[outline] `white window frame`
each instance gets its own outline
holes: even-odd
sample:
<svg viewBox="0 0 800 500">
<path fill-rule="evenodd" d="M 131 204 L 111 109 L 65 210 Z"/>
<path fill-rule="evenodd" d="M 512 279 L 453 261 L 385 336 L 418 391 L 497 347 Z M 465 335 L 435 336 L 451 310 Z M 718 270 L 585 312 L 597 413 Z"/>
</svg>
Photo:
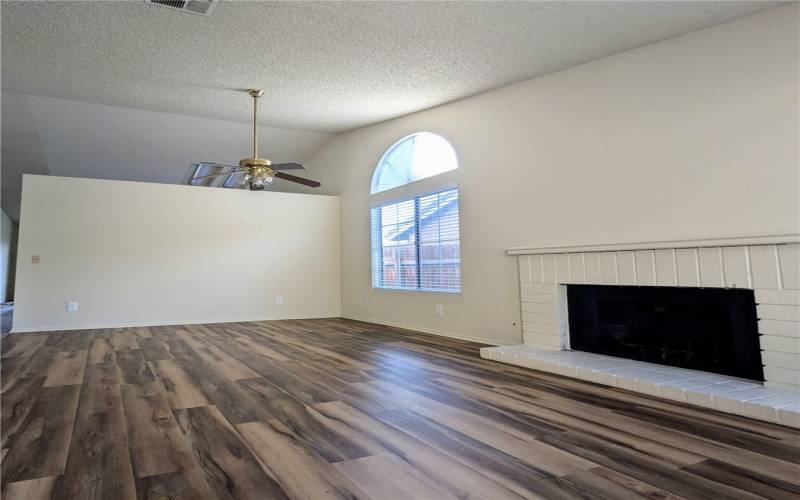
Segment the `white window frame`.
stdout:
<svg viewBox="0 0 800 500">
<path fill-rule="evenodd" d="M 393 188 L 375 193 L 370 195 L 370 215 L 372 209 L 377 208 L 452 189 L 458 189 L 459 203 L 459 208 L 462 202 L 461 193 L 457 180 L 460 164 L 456 151 L 456 169 L 421 179 Z M 461 256 L 459 251 L 459 266 L 461 270 L 461 278 L 458 290 L 414 288 L 400 288 L 377 286 L 374 277 L 374 261 L 376 257 L 372 251 L 373 237 L 372 221 L 370 216 L 370 263 L 370 279 L 373 290 L 388 292 L 421 293 L 442 293 L 450 295 L 459 295 L 463 292 L 464 277 Z M 373 171 L 373 175 L 370 181 L 370 191 L 374 185 L 376 172 L 380 166 L 385 156 L 398 144 L 404 140 L 416 134 L 410 134 L 395 142 L 383 155 Z M 461 212 L 460 208 L 458 218 L 459 234 L 459 242 L 461 242 Z M 433 132 L 438 135 L 446 139 L 443 135 Z"/>
<path fill-rule="evenodd" d="M 419 131 L 405 136 L 395 142 L 384 152 L 373 171 L 370 187 L 370 192 L 371 196 L 375 196 L 398 189 L 428 179 L 442 175 L 453 174 L 458 170 L 459 162 L 458 156 L 450 141 L 446 139 L 443 135 L 434 132 L 424 131 Z M 386 160 L 401 144 L 414 137 L 422 134 L 432 135 L 436 136 L 444 141 L 450 148 L 454 156 L 455 162 L 455 168 L 435 175 L 421 178 L 396 187 L 382 190 L 378 189 L 380 182 L 380 176 Z"/>
</svg>

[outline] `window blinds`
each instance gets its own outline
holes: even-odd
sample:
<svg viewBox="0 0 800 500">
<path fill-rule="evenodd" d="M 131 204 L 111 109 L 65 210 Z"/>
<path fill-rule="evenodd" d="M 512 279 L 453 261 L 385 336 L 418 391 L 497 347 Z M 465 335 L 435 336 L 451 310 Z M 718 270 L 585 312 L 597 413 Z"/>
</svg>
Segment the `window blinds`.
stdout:
<svg viewBox="0 0 800 500">
<path fill-rule="evenodd" d="M 373 208 L 371 212 L 372 240 L 372 268 L 373 286 L 379 288 L 460 292 L 461 288 L 458 189 L 447 190 Z"/>
</svg>

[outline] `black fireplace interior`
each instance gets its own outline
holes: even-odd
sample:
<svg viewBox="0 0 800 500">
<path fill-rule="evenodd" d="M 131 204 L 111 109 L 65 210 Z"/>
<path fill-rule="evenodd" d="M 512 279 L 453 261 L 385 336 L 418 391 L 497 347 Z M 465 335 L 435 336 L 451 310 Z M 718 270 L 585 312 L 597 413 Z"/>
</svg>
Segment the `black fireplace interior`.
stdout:
<svg viewBox="0 0 800 500">
<path fill-rule="evenodd" d="M 753 290 L 735 289 L 580 285 L 568 285 L 567 290 L 571 349 L 705 371 L 763 381 L 763 372 L 757 327 L 756 305 Z"/>
</svg>

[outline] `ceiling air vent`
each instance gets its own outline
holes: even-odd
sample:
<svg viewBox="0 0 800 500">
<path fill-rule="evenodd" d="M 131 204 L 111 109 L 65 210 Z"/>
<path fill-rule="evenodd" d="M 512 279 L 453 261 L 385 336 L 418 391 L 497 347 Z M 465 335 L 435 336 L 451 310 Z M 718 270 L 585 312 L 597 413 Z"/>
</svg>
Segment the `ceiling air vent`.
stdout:
<svg viewBox="0 0 800 500">
<path fill-rule="evenodd" d="M 219 0 L 145 0 L 145 2 L 150 4 L 169 8 L 186 12 L 209 16 Z"/>
</svg>

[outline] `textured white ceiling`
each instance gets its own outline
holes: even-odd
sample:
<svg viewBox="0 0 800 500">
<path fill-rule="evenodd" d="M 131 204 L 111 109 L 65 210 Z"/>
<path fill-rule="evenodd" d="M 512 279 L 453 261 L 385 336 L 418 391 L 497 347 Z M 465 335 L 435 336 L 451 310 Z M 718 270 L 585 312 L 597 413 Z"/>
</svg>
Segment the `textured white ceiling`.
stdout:
<svg viewBox="0 0 800 500">
<path fill-rule="evenodd" d="M 22 173 L 50 173 L 171 183 L 190 161 L 205 159 L 236 162 L 249 136 L 244 125 L 251 117 L 250 99 L 239 90 L 256 85 L 265 89 L 260 123 L 276 127 L 264 139 L 274 138 L 269 155 L 274 160 L 304 161 L 327 141 L 328 135 L 374 123 L 772 8 L 785 2 L 245 2 L 222 0 L 210 17 L 181 13 L 136 0 L 115 2 L 0 2 L 0 35 L 2 67 L 2 206 L 16 221 Z"/>
<path fill-rule="evenodd" d="M 209 18 L 136 2 L 2 2 L 2 87 L 28 94 L 237 121 L 247 120 L 249 101 L 231 90 L 256 86 L 266 89 L 263 121 L 274 126 L 330 132 L 339 132 L 373 123 L 723 22 L 778 5 L 770 2 L 238 2 L 222 0 Z"/>
</svg>

